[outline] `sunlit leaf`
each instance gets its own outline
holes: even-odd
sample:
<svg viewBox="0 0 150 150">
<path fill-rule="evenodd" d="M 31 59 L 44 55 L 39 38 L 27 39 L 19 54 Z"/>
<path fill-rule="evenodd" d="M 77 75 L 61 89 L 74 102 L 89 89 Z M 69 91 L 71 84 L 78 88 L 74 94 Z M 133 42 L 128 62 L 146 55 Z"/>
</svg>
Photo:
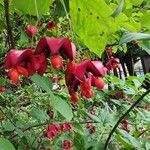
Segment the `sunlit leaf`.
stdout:
<svg viewBox="0 0 150 150">
<path fill-rule="evenodd" d="M 11 142 L 8 140 L 4 138 L 0 138 L 0 149 L 3 150 L 15 150 L 15 149 Z"/>
</svg>

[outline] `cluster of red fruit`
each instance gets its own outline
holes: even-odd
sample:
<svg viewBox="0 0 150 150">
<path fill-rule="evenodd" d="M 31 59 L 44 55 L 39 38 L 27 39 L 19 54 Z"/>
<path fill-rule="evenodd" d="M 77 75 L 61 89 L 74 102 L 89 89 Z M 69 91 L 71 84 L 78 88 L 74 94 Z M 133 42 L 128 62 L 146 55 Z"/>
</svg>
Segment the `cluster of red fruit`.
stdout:
<svg viewBox="0 0 150 150">
<path fill-rule="evenodd" d="M 53 140 L 58 134 L 62 134 L 68 131 L 71 132 L 73 132 L 73 127 L 71 123 L 69 122 L 64 122 L 66 123 L 58 124 L 52 124 L 48 125 L 48 127 L 46 131 L 44 131 L 43 135 L 49 139 L 49 140 Z M 64 141 L 62 145 L 62 149 L 65 150 L 73 150 L 72 141 L 68 139 Z M 47 150 L 53 150 L 50 148 L 46 148 L 48 149 L 44 149 Z"/>
<path fill-rule="evenodd" d="M 106 67 L 104 67 L 101 61 L 95 61 L 85 60 L 80 63 L 76 64 L 74 60 L 76 56 L 76 48 L 74 44 L 67 38 L 42 37 L 44 38 L 41 38 L 37 45 L 35 49 L 29 49 L 19 50 L 13 49 L 8 52 L 5 59 L 4 67 L 8 69 L 8 76 L 12 81 L 16 85 L 19 81 L 20 75 L 25 76 L 23 77 L 28 77 L 32 75 L 37 72 L 42 76 L 45 72 L 47 67 L 48 61 L 47 57 L 48 58 L 49 56 L 51 60 L 51 64 L 54 69 L 60 69 L 65 68 L 65 78 L 69 93 L 70 94 L 72 103 L 77 103 L 79 98 L 78 97 L 77 90 L 79 93 L 78 87 L 79 85 L 81 93 L 81 96 L 85 98 L 90 98 L 94 96 L 94 93 L 91 87 L 92 86 L 97 88 L 98 89 L 103 89 L 105 83 L 102 78 L 102 77 L 106 75 L 108 69 L 113 69 L 117 67 L 119 62 L 113 59 L 110 59 L 106 65 Z M 27 32 L 29 36 L 34 37 L 37 32 L 37 31 L 36 27 L 29 25 L 26 28 L 26 32 Z M 63 59 L 68 60 L 67 63 L 66 68 L 63 63 Z M 54 27 L 54 24 L 50 24 L 48 25 Z"/>
<path fill-rule="evenodd" d="M 67 132 L 67 131 L 72 132 L 73 132 L 73 127 L 71 123 L 67 122 L 66 122 L 62 124 L 52 124 L 48 125 L 48 127 L 46 131 L 44 131 L 44 136 L 48 138 L 49 140 L 53 140 L 58 134 L 61 134 Z"/>
</svg>

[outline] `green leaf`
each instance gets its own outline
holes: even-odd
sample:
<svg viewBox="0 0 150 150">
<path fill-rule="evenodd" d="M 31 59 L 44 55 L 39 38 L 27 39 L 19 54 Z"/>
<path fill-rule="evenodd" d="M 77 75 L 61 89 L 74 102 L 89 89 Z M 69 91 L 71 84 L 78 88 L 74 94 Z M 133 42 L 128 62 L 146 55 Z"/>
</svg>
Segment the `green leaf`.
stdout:
<svg viewBox="0 0 150 150">
<path fill-rule="evenodd" d="M 52 85 L 50 79 L 47 77 L 41 76 L 37 74 L 34 74 L 33 77 L 32 75 L 30 79 L 34 82 L 36 83 L 36 85 L 40 87 L 48 93 L 50 94 L 51 93 L 51 89 Z"/>
<path fill-rule="evenodd" d="M 142 26 L 149 28 L 150 28 L 150 11 L 146 11 L 148 12 L 145 12 L 141 18 L 141 22 Z"/>
<path fill-rule="evenodd" d="M 116 138 L 120 141 L 122 145 L 124 145 L 125 148 L 132 148 L 141 149 L 141 145 L 139 141 L 140 140 L 138 140 L 128 133 L 126 131 L 122 130 L 118 130 L 117 133 Z"/>
<path fill-rule="evenodd" d="M 0 30 L 4 30 L 5 29 L 5 25 L 4 21 L 0 19 Z"/>
<path fill-rule="evenodd" d="M 75 132 L 79 134 L 84 135 L 84 130 L 82 126 L 80 126 L 82 125 L 76 122 L 73 124 L 74 129 L 74 133 Z"/>
<path fill-rule="evenodd" d="M 0 138 L 0 149 L 3 150 L 15 150 L 15 149 L 11 142 L 8 140 L 4 138 Z"/>
<path fill-rule="evenodd" d="M 86 114 L 93 120 L 97 122 L 100 122 L 101 124 L 101 122 L 100 118 L 95 115 L 93 115 L 89 113 Z"/>
<path fill-rule="evenodd" d="M 132 33 L 125 30 L 123 33 L 123 34 L 119 42 L 120 45 L 124 43 L 127 43 L 133 40 L 139 40 L 146 39 L 150 39 L 150 34 L 140 33 Z"/>
<path fill-rule="evenodd" d="M 74 137 L 74 141 L 73 142 L 75 146 L 75 150 L 86 150 L 85 147 L 86 142 L 84 136 L 78 133 L 75 133 Z"/>
<path fill-rule="evenodd" d="M 39 0 L 12 0 L 12 4 L 13 4 L 15 8 L 19 10 L 25 14 L 34 15 L 32 16 L 37 16 L 37 12 L 39 15 L 42 15 L 48 12 L 49 11 L 50 3 L 51 5 L 51 0 L 43 0 L 45 1 Z"/>
<path fill-rule="evenodd" d="M 63 100 L 64 99 L 59 98 L 53 94 L 50 87 L 51 87 L 51 83 L 49 78 L 42 76 L 44 77 L 39 76 L 41 75 L 35 74 L 31 77 L 31 80 L 35 82 L 37 86 L 41 87 L 44 90 L 50 95 L 50 100 L 51 104 L 55 110 L 56 110 L 69 121 L 73 118 L 73 116 L 71 106 L 69 106 L 69 104 Z"/>
<path fill-rule="evenodd" d="M 114 18 L 118 16 L 120 13 L 120 11 L 121 13 L 125 2 L 125 0 L 121 0 L 121 1 L 114 13 L 112 15 Z"/>
<path fill-rule="evenodd" d="M 130 0 L 133 5 L 140 5 L 143 1 L 144 0 Z"/>
<path fill-rule="evenodd" d="M 71 107 L 68 103 L 59 97 L 55 96 L 50 100 L 52 101 L 50 101 L 54 109 L 56 109 L 62 116 L 66 118 L 67 121 L 70 121 L 73 117 L 73 115 Z"/>
<path fill-rule="evenodd" d="M 70 0 L 70 12 L 71 20 L 74 32 L 78 35 L 85 45 L 93 52 L 99 56 L 101 55 L 105 48 L 107 41 L 107 36 L 109 32 L 111 33 L 116 31 L 116 26 L 115 26 L 113 18 L 111 17 L 112 11 L 110 7 L 106 4 L 104 0 L 94 0 L 90 1 L 86 0 L 85 1 L 77 0 Z M 99 7 L 96 6 L 101 6 L 101 11 L 99 11 Z"/>
<path fill-rule="evenodd" d="M 138 45 L 144 49 L 142 50 L 145 50 L 150 56 L 150 40 L 148 41 L 149 40 L 144 40 Z"/>
<path fill-rule="evenodd" d="M 29 39 L 29 38 L 26 33 L 22 30 L 21 29 L 21 34 L 20 39 L 22 43 L 28 43 Z"/>
<path fill-rule="evenodd" d="M 46 114 L 47 113 L 42 110 L 38 108 L 33 108 L 31 111 L 31 115 L 34 119 L 35 118 L 40 121 L 44 121 L 48 120 L 48 115 Z"/>
<path fill-rule="evenodd" d="M 69 11 L 69 0 L 56 0 L 55 14 L 59 16 L 65 16 L 67 12 L 68 14 Z M 64 7 L 65 7 L 65 8 L 64 9 Z"/>
<path fill-rule="evenodd" d="M 6 83 L 6 79 L 2 77 L 0 77 L 0 86 L 4 86 Z"/>
<path fill-rule="evenodd" d="M 15 127 L 10 121 L 6 121 L 3 126 L 5 131 L 12 131 L 16 128 Z"/>
</svg>

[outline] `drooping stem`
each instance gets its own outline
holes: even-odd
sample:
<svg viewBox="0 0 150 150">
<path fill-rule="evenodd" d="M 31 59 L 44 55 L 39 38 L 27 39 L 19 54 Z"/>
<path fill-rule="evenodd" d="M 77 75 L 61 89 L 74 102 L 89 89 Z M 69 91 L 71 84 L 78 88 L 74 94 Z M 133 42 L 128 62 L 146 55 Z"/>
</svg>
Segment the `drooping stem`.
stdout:
<svg viewBox="0 0 150 150">
<path fill-rule="evenodd" d="M 36 124 L 26 128 L 22 128 L 22 130 L 21 128 L 22 132 L 25 132 L 34 128 L 47 125 L 51 123 L 48 121 L 46 121 L 46 122 L 38 124 Z M 90 122 L 86 121 L 80 121 L 77 123 L 82 124 L 86 124 Z M 17 137 L 18 134 L 16 134 L 18 133 L 14 134 L 9 138 L 11 139 L 15 139 L 13 138 Z M 89 123 L 94 124 L 100 123 L 96 121 L 93 121 Z M 78 122 L 71 122 L 69 122 L 73 124 Z M 61 124 L 61 122 L 60 122 L 57 124 Z M 91 117 L 91 119 L 92 119 L 92 118 Z"/>
<path fill-rule="evenodd" d="M 104 146 L 104 150 L 107 150 L 108 145 L 111 138 L 113 134 L 116 130 L 120 123 L 131 111 L 146 95 L 150 93 L 150 89 L 148 90 L 144 93 L 143 93 L 139 99 L 134 103 L 133 104 L 119 119 L 113 128 L 108 136 L 108 137 Z"/>
<path fill-rule="evenodd" d="M 7 30 L 7 40 L 9 47 L 9 49 L 15 48 L 15 45 L 13 37 L 11 24 L 10 19 L 9 12 L 9 8 L 10 0 L 4 0 L 4 6 L 5 14 L 5 18 Z"/>
</svg>

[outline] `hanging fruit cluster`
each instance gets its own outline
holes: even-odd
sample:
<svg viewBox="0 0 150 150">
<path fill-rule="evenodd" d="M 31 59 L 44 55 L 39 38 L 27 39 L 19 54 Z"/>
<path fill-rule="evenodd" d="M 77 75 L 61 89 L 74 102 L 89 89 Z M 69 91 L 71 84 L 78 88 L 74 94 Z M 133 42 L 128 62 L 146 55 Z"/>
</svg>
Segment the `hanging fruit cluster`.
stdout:
<svg viewBox="0 0 150 150">
<path fill-rule="evenodd" d="M 92 87 L 96 87 L 98 89 L 103 89 L 105 84 L 104 80 L 102 78 L 107 74 L 107 70 L 113 69 L 118 67 L 119 62 L 120 61 L 116 58 L 111 57 L 109 61 L 107 62 L 105 67 L 101 61 L 97 61 L 85 60 L 78 63 L 75 62 L 76 55 L 76 48 L 75 44 L 70 41 L 70 39 L 62 37 L 55 38 L 55 37 L 46 37 L 41 38 L 37 45 L 35 49 L 29 49 L 19 50 L 13 49 L 8 52 L 5 59 L 4 66 L 8 71 L 8 76 L 11 80 L 13 84 L 17 84 L 19 82 L 20 76 L 29 77 L 36 73 L 40 74 L 42 76 L 45 72 L 47 68 L 48 60 L 47 58 L 50 58 L 53 69 L 60 69 L 65 68 L 65 79 L 68 90 L 71 98 L 71 103 L 76 104 L 79 99 L 79 94 L 86 99 L 94 97 L 94 93 Z M 34 37 L 38 31 L 35 26 L 27 25 L 25 29 L 27 33 L 30 37 Z M 63 60 L 66 60 L 67 63 L 65 65 Z"/>
</svg>

